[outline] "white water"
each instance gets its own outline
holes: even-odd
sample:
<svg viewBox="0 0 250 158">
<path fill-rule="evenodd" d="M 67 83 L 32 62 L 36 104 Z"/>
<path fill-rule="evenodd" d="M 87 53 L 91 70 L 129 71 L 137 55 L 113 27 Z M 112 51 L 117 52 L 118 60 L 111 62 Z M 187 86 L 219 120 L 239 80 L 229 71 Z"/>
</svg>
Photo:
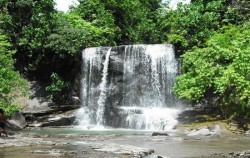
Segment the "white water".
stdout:
<svg viewBox="0 0 250 158">
<path fill-rule="evenodd" d="M 100 49 L 98 48 L 88 48 L 84 50 L 82 54 L 83 64 L 82 69 L 83 76 L 81 82 L 81 98 L 83 101 L 84 106 L 88 106 L 88 105 L 90 101 L 93 96 L 91 92 L 95 91 L 96 88 L 92 79 L 93 77 L 91 72 L 92 72 L 96 69 L 98 70 L 96 71 L 101 71 L 101 62 L 100 53 L 99 55 Z"/>
<path fill-rule="evenodd" d="M 178 109 L 170 108 L 160 108 L 156 107 L 150 108 L 127 107 L 122 107 L 120 108 L 127 112 L 126 123 L 127 126 L 136 129 L 144 129 L 150 131 L 158 130 L 158 131 L 162 130 L 163 131 L 171 131 L 178 123 L 178 121 L 176 119 L 179 113 L 179 111 Z"/>
<path fill-rule="evenodd" d="M 83 64 L 82 65 L 82 76 L 83 74 L 81 81 L 81 98 L 83 106 L 79 110 L 76 115 L 76 119 L 75 123 L 79 125 L 82 129 L 87 129 L 91 127 L 95 126 L 95 119 L 92 118 L 96 116 L 95 111 L 96 110 L 91 107 L 95 104 L 97 104 L 97 101 L 93 102 L 92 98 L 96 97 L 95 96 L 95 92 L 97 91 L 96 87 L 96 83 L 92 80 L 97 76 L 93 76 L 93 71 L 101 71 L 102 65 L 101 67 L 102 60 L 100 57 L 100 48 L 98 47 L 94 48 L 93 46 L 93 48 L 89 48 L 85 49 L 82 53 Z"/>
<path fill-rule="evenodd" d="M 129 86 L 124 87 L 123 106 L 128 106 L 151 107 L 166 107 L 175 106 L 176 102 L 176 99 L 172 93 L 172 88 L 175 82 L 175 78 L 178 72 L 177 64 L 177 60 L 175 59 L 174 50 L 171 45 L 137 45 L 133 46 L 126 46 L 124 61 L 123 80 L 129 83 Z"/>
<path fill-rule="evenodd" d="M 90 109 L 87 108 L 87 107 L 83 107 L 79 109 L 76 115 L 76 119 L 77 118 L 75 122 L 75 124 L 79 125 L 79 127 L 82 127 L 80 128 L 85 130 L 91 127 L 91 126 L 95 126 L 90 124 L 91 120 L 91 116 L 90 112 L 91 113 Z"/>
<path fill-rule="evenodd" d="M 172 93 L 172 87 L 175 82 L 175 78 L 178 72 L 177 63 L 172 45 L 130 45 L 122 47 L 124 51 L 116 48 L 112 49 L 112 57 L 110 60 L 111 52 L 111 47 L 107 52 L 107 48 L 89 48 L 84 50 L 83 55 L 82 95 L 83 107 L 78 113 L 78 124 L 84 129 L 96 129 L 100 130 L 107 126 L 108 124 L 114 127 L 130 129 L 157 131 L 162 130 L 169 131 L 179 122 L 176 120 L 179 110 L 177 110 L 178 101 Z M 123 71 L 122 75 L 114 75 L 114 63 L 116 56 L 118 59 L 117 61 L 123 60 Z M 110 67 L 109 63 L 112 58 L 113 66 L 110 75 L 108 72 Z M 120 94 L 114 98 L 110 98 L 109 94 Z M 118 86 L 115 84 L 122 84 L 123 86 Z M 117 82 L 117 78 L 122 81 Z M 119 93 L 112 91 L 114 90 L 118 91 Z M 106 82 L 108 78 L 110 82 Z M 114 100 L 118 100 L 117 104 Z"/>
<path fill-rule="evenodd" d="M 100 86 L 100 91 L 101 91 L 98 102 L 97 101 L 98 105 L 98 108 L 96 114 L 97 125 L 104 125 L 105 123 L 104 115 L 105 111 L 105 104 L 107 92 L 107 84 L 108 70 L 109 62 L 109 58 L 111 51 L 111 47 L 107 52 L 105 58 L 104 66 L 102 74 L 102 80 Z"/>
</svg>

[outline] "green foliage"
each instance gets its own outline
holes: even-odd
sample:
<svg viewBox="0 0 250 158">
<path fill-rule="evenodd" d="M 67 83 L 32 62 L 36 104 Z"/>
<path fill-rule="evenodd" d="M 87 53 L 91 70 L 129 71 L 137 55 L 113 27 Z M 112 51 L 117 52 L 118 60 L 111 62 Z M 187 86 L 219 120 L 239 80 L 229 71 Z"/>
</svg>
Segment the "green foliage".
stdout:
<svg viewBox="0 0 250 158">
<path fill-rule="evenodd" d="M 96 26 L 106 29 L 111 30 L 106 33 L 109 40 L 114 39 L 114 43 L 119 44 L 142 43 L 154 43 L 158 42 L 159 37 L 160 33 L 156 27 L 156 21 L 157 9 L 160 8 L 160 0 L 126 0 L 122 1 L 114 0 L 107 0 L 103 1 L 99 0 L 79 0 L 80 5 L 73 9 L 72 11 L 78 14 L 85 20 L 90 22 Z M 112 35 L 110 39 L 110 32 L 115 33 L 115 36 Z"/>
<path fill-rule="evenodd" d="M 51 85 L 50 85 L 46 87 L 46 92 L 47 90 L 50 94 L 50 99 L 61 101 L 59 100 L 63 99 L 63 94 L 61 93 L 64 87 L 65 88 L 69 85 L 64 81 L 63 81 L 61 77 L 56 73 L 52 73 L 50 77 L 51 77 L 52 82 Z"/>
<path fill-rule="evenodd" d="M 233 2 L 232 0 L 231 8 L 231 12 L 234 12 L 234 16 L 235 24 L 242 24 L 242 22 L 247 21 L 249 20 L 250 16 L 250 1 L 248 0 L 234 0 Z"/>
<path fill-rule="evenodd" d="M 250 106 L 250 63 L 249 65 L 250 57 L 250 23 L 246 23 L 241 26 L 235 26 L 231 25 L 223 28 L 220 32 L 212 36 L 208 41 L 205 48 L 195 48 L 182 56 L 183 64 L 183 75 L 179 76 L 175 88 L 176 94 L 181 98 L 197 101 L 199 101 L 205 98 L 215 98 L 226 116 L 245 116 L 249 118 L 250 114 L 249 112 Z"/>
<path fill-rule="evenodd" d="M 28 86 L 27 85 L 26 81 L 22 78 L 18 72 L 14 70 L 14 61 L 12 58 L 13 54 L 14 56 L 15 51 L 11 50 L 11 44 L 7 41 L 6 36 L 0 35 L 0 86 L 0 108 L 2 108 L 7 112 L 5 113 L 10 114 L 15 111 L 21 108 L 16 101 L 21 96 L 26 94 Z"/>
<path fill-rule="evenodd" d="M 10 37 L 12 43 L 16 51 L 15 57 L 17 60 L 16 65 L 21 72 L 30 71 L 35 71 L 37 67 L 42 59 L 46 50 L 44 48 L 45 43 L 47 40 L 47 36 L 51 34 L 52 26 L 52 15 L 54 11 L 54 4 L 53 0 L 19 0 L 17 1 L 13 0 L 8 1 L 4 1 L 2 4 L 2 11 L 3 15 L 2 19 L 3 23 L 0 27 L 8 37 Z"/>
<path fill-rule="evenodd" d="M 79 67 L 80 53 L 84 48 L 94 46 L 124 44 L 149 43 L 161 43 L 165 42 L 174 44 L 178 54 L 183 54 L 183 74 L 178 79 L 178 83 L 175 88 L 176 93 L 182 98 L 197 101 L 210 97 L 217 100 L 226 115 L 240 115 L 249 116 L 249 87 L 249 23 L 242 24 L 249 20 L 250 14 L 249 8 L 250 4 L 247 0 L 192 0 L 191 5 L 179 5 L 176 10 L 161 8 L 161 0 L 79 0 L 80 5 L 71 8 L 70 13 L 55 12 L 54 7 L 54 0 L 0 0 L 0 34 L 6 35 L 12 44 L 7 42 L 5 36 L 0 36 L 0 81 L 0 107 L 4 107 L 9 114 L 17 108 L 15 98 L 25 92 L 27 86 L 22 86 L 25 82 L 15 70 L 13 64 L 21 73 L 30 78 L 52 84 L 46 88 L 53 100 L 61 102 L 66 99 L 71 83 L 75 78 Z M 12 59 L 13 55 L 17 62 Z M 48 74 L 52 74 L 50 79 Z"/>
<path fill-rule="evenodd" d="M 79 15 L 82 19 L 91 23 L 92 25 L 97 27 L 101 29 L 103 32 L 106 39 L 104 40 L 106 40 L 105 44 L 112 45 L 116 44 L 115 43 L 114 39 L 116 35 L 115 34 L 115 33 L 117 29 L 115 25 L 114 24 L 114 20 L 112 15 L 109 10 L 106 10 L 105 6 L 104 2 L 103 4 L 100 0 L 79 0 L 79 5 L 76 7 L 74 9 L 73 7 L 71 12 L 75 15 Z"/>
<path fill-rule="evenodd" d="M 105 33 L 107 31 L 94 26 L 90 23 L 85 21 L 79 16 L 73 13 L 67 14 L 65 14 L 60 12 L 56 14 L 55 13 L 53 21 L 55 26 L 52 34 L 48 36 L 46 47 L 56 53 L 61 57 L 65 56 L 65 54 L 75 55 L 75 54 L 79 53 L 79 51 L 86 47 L 97 46 L 107 43 L 107 38 L 106 40 Z"/>
<path fill-rule="evenodd" d="M 214 0 L 210 1 L 200 0 L 197 0 L 188 5 L 179 5 L 176 10 L 172 10 L 164 11 L 160 16 L 158 22 L 161 30 L 165 33 L 166 41 L 170 43 L 175 44 L 176 48 L 183 53 L 188 50 L 195 46 L 202 47 L 206 41 L 213 33 L 224 25 L 235 22 L 234 15 L 235 17 L 235 10 L 231 8 L 229 3 L 225 0 Z"/>
</svg>

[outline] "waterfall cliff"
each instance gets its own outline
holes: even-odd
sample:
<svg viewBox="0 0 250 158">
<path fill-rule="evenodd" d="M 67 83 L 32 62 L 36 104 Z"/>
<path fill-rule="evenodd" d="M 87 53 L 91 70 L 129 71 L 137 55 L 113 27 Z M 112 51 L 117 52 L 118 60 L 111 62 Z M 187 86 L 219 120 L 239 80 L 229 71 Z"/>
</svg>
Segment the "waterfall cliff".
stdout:
<svg viewBox="0 0 250 158">
<path fill-rule="evenodd" d="M 165 45 L 158 44 L 156 45 L 133 45 L 114 47 L 104 47 L 88 48 L 84 50 L 82 56 L 83 60 L 82 65 L 82 76 L 81 99 L 83 104 L 78 117 L 82 126 L 89 126 L 100 125 L 113 127 L 139 129 L 154 130 L 167 130 L 172 128 L 177 123 L 176 118 L 178 110 L 174 108 L 178 105 L 179 102 L 174 95 L 172 91 L 173 84 L 175 83 L 175 78 L 178 72 L 178 63 L 175 57 L 173 46 L 169 44 Z"/>
</svg>

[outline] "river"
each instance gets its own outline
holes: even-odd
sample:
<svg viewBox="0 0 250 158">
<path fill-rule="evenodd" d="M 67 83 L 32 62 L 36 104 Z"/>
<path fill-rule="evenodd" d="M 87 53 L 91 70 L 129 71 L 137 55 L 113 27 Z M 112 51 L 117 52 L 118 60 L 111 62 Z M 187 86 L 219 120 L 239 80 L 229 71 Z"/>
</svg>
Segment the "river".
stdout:
<svg viewBox="0 0 250 158">
<path fill-rule="evenodd" d="M 215 154 L 236 152 L 237 151 L 250 150 L 250 137 L 241 135 L 225 134 L 221 136 L 211 137 L 190 138 L 183 134 L 176 132 L 169 133 L 169 136 L 152 136 L 152 132 L 148 131 L 124 130 L 120 129 L 114 130 L 113 129 L 100 131 L 90 130 L 81 130 L 73 128 L 50 128 L 46 129 L 27 130 L 10 136 L 8 138 L 0 137 L 0 158 L 11 158 L 15 157 L 22 158 L 27 157 L 36 158 L 47 157 L 45 158 L 54 157 L 76 157 L 97 158 L 102 157 L 111 158 L 116 157 L 121 158 L 140 157 L 154 158 L 158 156 L 176 158 L 192 158 L 205 157 L 209 158 L 216 157 Z M 153 153 L 147 156 L 145 156 L 149 153 Z"/>
</svg>

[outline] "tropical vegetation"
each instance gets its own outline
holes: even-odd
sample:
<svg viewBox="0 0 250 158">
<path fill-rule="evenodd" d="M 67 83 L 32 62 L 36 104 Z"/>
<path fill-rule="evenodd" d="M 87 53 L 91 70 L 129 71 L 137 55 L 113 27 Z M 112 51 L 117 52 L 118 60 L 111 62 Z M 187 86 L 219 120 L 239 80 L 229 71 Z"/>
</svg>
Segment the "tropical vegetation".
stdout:
<svg viewBox="0 0 250 158">
<path fill-rule="evenodd" d="M 64 103 L 68 95 L 74 88 L 75 79 L 81 65 L 79 65 L 80 53 L 84 48 L 93 46 L 147 43 L 170 43 L 174 44 L 177 56 L 182 60 L 182 73 L 178 78 L 174 90 L 178 97 L 192 101 L 196 103 L 207 101 L 216 106 L 225 117 L 235 116 L 235 118 L 242 116 L 249 120 L 250 68 L 249 64 L 250 16 L 250 2 L 246 0 L 192 0 L 190 4 L 179 4 L 176 10 L 169 8 L 159 0 L 79 0 L 79 5 L 71 7 L 69 12 L 65 13 L 54 9 L 55 3 L 51 0 L 0 0 L 0 74 L 1 78 L 0 99 L 0 106 L 12 112 L 19 108 L 16 99 L 25 94 L 27 90 L 26 81 L 31 80 L 38 80 L 47 84 L 47 90 L 51 98 L 59 104 Z"/>
</svg>

